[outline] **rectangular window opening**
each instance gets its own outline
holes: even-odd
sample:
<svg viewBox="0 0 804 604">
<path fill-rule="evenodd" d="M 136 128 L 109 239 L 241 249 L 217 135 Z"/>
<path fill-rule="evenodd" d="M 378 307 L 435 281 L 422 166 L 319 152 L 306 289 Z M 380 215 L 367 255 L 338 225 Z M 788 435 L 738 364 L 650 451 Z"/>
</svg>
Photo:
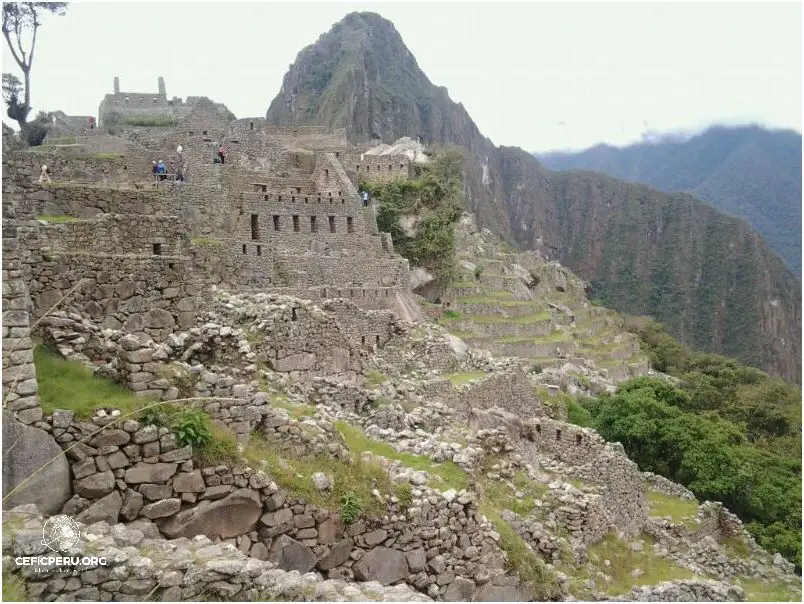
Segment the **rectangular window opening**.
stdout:
<svg viewBox="0 0 804 604">
<path fill-rule="evenodd" d="M 330 216 L 328 217 L 329 223 L 329 227 L 330 233 L 336 233 L 335 217 L 334 216 Z"/>
<path fill-rule="evenodd" d="M 161 255 L 162 253 L 161 243 L 153 243 L 152 246 L 153 255 Z"/>
<path fill-rule="evenodd" d="M 292 216 L 293 226 L 293 231 L 295 232 L 299 232 L 300 228 L 299 227 L 299 217 L 298 215 L 294 215 Z"/>
<path fill-rule="evenodd" d="M 349 233 L 353 233 L 354 231 L 353 218 L 351 217 L 347 217 L 347 232 Z"/>
<path fill-rule="evenodd" d="M 251 236 L 252 240 L 258 240 L 260 239 L 258 219 L 258 214 L 251 214 Z"/>
<path fill-rule="evenodd" d="M 261 256 L 262 255 L 261 252 L 262 247 L 261 245 L 257 245 L 256 248 L 256 254 L 257 256 Z"/>
<path fill-rule="evenodd" d="M 248 245 L 244 244 L 242 246 L 242 254 L 245 255 L 247 254 L 247 246 Z"/>
<path fill-rule="evenodd" d="M 310 229 L 311 233 L 316 233 L 317 229 L 316 216 L 310 216 Z"/>
<path fill-rule="evenodd" d="M 274 231 L 279 231 L 280 229 L 280 216 L 278 215 L 273 215 L 273 225 Z"/>
</svg>

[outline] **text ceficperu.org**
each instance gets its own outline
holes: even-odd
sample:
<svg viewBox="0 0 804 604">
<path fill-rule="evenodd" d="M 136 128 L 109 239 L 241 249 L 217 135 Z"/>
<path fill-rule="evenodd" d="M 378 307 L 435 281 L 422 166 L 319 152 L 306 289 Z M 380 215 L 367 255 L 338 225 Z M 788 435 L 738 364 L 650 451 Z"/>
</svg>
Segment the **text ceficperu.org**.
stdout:
<svg viewBox="0 0 804 604">
<path fill-rule="evenodd" d="M 108 562 L 106 557 L 88 556 L 81 557 L 77 556 L 66 557 L 56 556 L 34 556 L 30 557 L 16 557 L 14 560 L 16 565 L 21 566 L 50 566 L 54 565 L 59 566 L 107 566 Z"/>
</svg>

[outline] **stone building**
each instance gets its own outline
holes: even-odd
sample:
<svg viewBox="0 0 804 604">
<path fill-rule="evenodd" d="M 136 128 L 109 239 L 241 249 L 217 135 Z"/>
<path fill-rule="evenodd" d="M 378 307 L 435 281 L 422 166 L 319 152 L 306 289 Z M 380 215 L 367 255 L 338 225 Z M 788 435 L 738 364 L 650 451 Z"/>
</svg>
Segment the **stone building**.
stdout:
<svg viewBox="0 0 804 604">
<path fill-rule="evenodd" d="M 168 100 L 163 76 L 158 78 L 158 93 L 120 92 L 119 77 L 114 77 L 113 93 L 105 95 L 99 106 L 98 114 L 99 126 L 111 126 L 127 119 L 135 118 L 161 120 L 176 119 L 188 115 L 197 102 L 203 97 L 188 97 L 186 102 L 176 96 Z M 218 106 L 225 109 L 223 105 Z"/>
</svg>

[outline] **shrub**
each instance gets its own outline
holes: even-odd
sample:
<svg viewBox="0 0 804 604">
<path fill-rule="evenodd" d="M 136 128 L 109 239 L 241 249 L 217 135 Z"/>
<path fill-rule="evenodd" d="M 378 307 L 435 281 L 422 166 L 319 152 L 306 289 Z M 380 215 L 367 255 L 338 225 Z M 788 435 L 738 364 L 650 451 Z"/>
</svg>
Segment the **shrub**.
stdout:
<svg viewBox="0 0 804 604">
<path fill-rule="evenodd" d="M 195 447 L 202 447 L 211 441 L 213 437 L 206 414 L 199 410 L 195 409 L 187 409 L 182 411 L 173 426 L 172 431 L 182 446 L 191 445 Z"/>
<path fill-rule="evenodd" d="M 342 520 L 347 524 L 352 524 L 359 518 L 363 510 L 363 504 L 361 499 L 354 492 L 350 491 L 342 496 L 341 501 L 340 512 Z"/>
<path fill-rule="evenodd" d="M 482 266 L 477 266 L 474 271 L 474 273 L 475 279 L 479 281 L 484 271 L 484 267 Z"/>
<path fill-rule="evenodd" d="M 530 368 L 530 372 L 535 374 L 539 374 L 542 373 L 543 369 L 541 365 L 536 361 L 534 361 L 531 366 Z"/>
</svg>

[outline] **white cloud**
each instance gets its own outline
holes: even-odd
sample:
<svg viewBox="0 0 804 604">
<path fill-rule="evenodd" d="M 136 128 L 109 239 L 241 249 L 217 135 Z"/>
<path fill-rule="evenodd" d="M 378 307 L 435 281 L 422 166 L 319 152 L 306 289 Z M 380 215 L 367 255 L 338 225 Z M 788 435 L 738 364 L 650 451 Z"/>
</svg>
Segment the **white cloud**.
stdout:
<svg viewBox="0 0 804 604">
<path fill-rule="evenodd" d="M 41 30 L 33 71 L 33 102 L 36 109 L 61 109 L 70 114 L 94 114 L 104 94 L 111 91 L 113 76 L 120 76 L 123 91 L 156 91 L 158 75 L 166 78 L 168 96 L 206 95 L 229 106 L 239 117 L 262 115 L 279 89 L 283 75 L 298 52 L 351 10 L 372 10 L 393 21 L 430 81 L 447 87 L 453 101 L 462 102 L 482 132 L 497 144 L 518 145 L 529 151 L 586 147 L 601 141 L 620 145 L 640 139 L 644 131 L 670 131 L 699 128 L 713 122 L 746 121 L 801 130 L 801 6 L 797 4 L 634 5 L 544 4 L 308 4 L 162 3 L 71 3 L 66 17 L 49 18 Z M 4 46 L 3 71 L 17 71 Z"/>
</svg>

